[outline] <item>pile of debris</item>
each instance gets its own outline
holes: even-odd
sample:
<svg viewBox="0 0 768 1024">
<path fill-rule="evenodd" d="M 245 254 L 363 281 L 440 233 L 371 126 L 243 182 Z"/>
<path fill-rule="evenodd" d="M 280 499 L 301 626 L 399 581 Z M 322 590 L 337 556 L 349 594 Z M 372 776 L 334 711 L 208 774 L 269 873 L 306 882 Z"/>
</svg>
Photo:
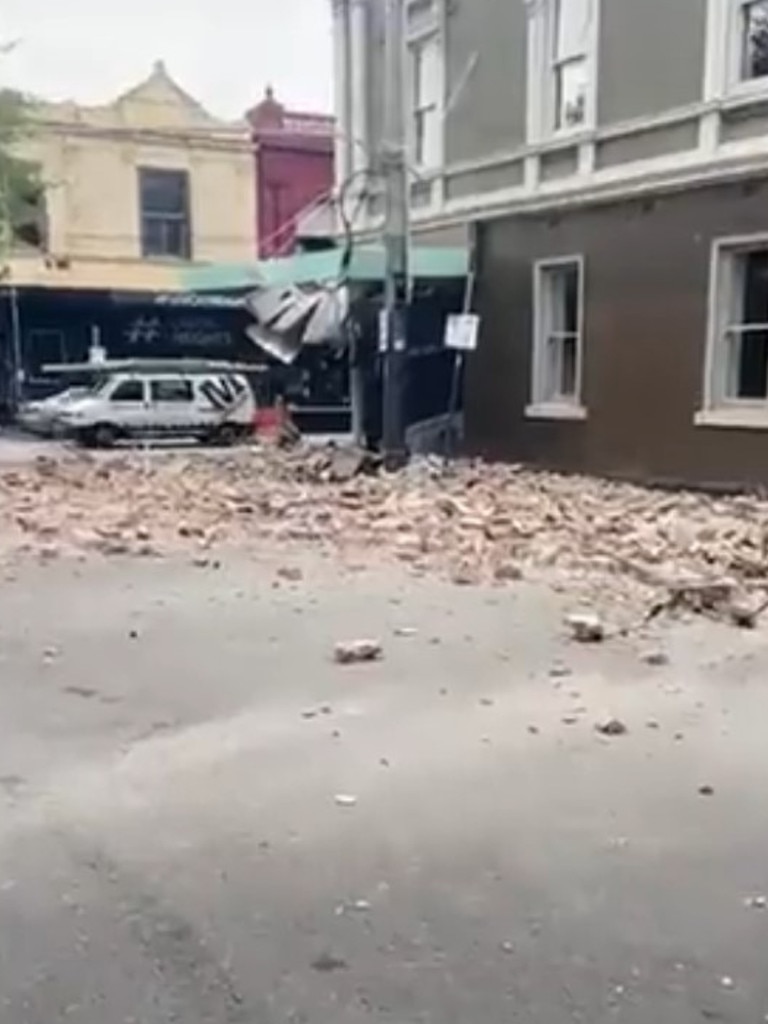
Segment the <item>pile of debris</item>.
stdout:
<svg viewBox="0 0 768 1024">
<path fill-rule="evenodd" d="M 698 493 L 670 493 L 589 478 L 532 472 L 517 466 L 458 462 L 445 471 L 438 461 L 419 461 L 396 473 L 384 473 L 360 452 L 300 445 L 289 450 L 261 446 L 218 455 L 122 453 L 108 456 L 75 455 L 0 472 L 0 556 L 26 552 L 45 559 L 89 550 L 108 554 L 162 555 L 182 549 L 199 553 L 220 545 L 257 544 L 273 550 L 281 544 L 308 543 L 312 548 L 404 563 L 415 573 L 438 573 L 464 585 L 488 581 L 509 582 L 534 573 L 608 582 L 615 593 L 662 588 L 695 589 L 703 581 L 727 579 L 730 586 L 759 594 L 768 584 L 768 502 L 756 496 L 713 497 Z"/>
</svg>

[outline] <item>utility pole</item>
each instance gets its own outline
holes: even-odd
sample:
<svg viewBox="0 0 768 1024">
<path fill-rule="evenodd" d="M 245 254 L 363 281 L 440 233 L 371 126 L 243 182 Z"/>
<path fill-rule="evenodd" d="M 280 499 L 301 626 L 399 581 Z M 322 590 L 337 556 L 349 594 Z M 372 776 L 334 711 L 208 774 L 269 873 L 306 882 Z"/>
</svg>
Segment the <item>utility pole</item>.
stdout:
<svg viewBox="0 0 768 1024">
<path fill-rule="evenodd" d="M 385 30 L 384 134 L 381 141 L 380 158 L 385 190 L 385 212 L 384 245 L 385 249 L 383 403 L 383 452 L 386 465 L 394 469 L 406 460 L 404 402 L 408 307 L 409 189 L 404 96 L 405 66 L 405 23 L 404 0 L 385 0 Z"/>
</svg>

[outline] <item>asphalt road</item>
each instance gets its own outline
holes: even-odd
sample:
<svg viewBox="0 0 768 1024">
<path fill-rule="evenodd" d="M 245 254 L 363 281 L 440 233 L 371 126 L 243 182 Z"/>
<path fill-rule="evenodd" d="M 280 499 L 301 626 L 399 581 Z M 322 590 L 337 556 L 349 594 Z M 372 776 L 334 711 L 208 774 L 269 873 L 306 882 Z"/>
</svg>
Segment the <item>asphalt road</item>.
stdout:
<svg viewBox="0 0 768 1024">
<path fill-rule="evenodd" d="M 0 466 L 11 466 L 28 464 L 40 457 L 55 458 L 65 458 L 82 451 L 73 441 L 45 438 L 31 434 L 14 427 L 5 427 L 0 432 Z M 171 442 L 164 440 L 155 440 L 146 445 L 137 443 L 121 442 L 113 450 L 89 450 L 91 457 L 113 458 L 115 450 L 139 452 L 143 455 L 162 457 L 172 451 L 180 450 L 203 457 L 215 458 L 230 450 L 214 446 L 202 445 L 193 440 L 178 439 Z M 310 434 L 303 439 L 312 445 L 324 445 L 332 443 L 341 445 L 351 443 L 351 436 L 347 434 Z"/>
<path fill-rule="evenodd" d="M 217 570 L 170 562 L 52 565 L 9 572 L 0 589 L 0 1016 L 1 1024 L 299 1024 L 497 1024 L 754 1022 L 768 1019 L 768 908 L 768 819 L 766 747 L 768 636 L 702 623 L 663 626 L 654 637 L 576 648 L 564 638 L 560 620 L 568 599 L 525 582 L 507 590 L 461 588 L 394 575 L 340 574 L 334 566 L 307 564 L 304 580 L 274 588 L 274 569 L 232 555 Z M 336 639 L 380 636 L 386 656 L 374 665 L 340 667 L 329 656 Z M 593 726 L 616 715 L 630 731 L 606 739 Z M 640 655 L 649 649 L 666 651 L 669 665 L 652 667 Z"/>
</svg>

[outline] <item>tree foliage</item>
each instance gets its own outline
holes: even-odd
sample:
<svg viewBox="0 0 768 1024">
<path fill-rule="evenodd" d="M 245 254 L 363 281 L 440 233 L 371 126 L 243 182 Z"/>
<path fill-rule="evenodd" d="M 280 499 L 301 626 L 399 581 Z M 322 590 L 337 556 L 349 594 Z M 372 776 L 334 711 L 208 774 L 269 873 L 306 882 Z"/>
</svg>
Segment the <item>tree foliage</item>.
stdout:
<svg viewBox="0 0 768 1024">
<path fill-rule="evenodd" d="M 2 251 L 6 253 L 12 246 L 23 245 L 38 247 L 43 244 L 43 210 L 44 188 L 39 167 L 19 154 L 23 141 L 33 131 L 33 123 L 31 118 L 32 104 L 29 98 L 17 91 L 9 89 L 0 89 L 0 232 L 2 239 Z"/>
</svg>

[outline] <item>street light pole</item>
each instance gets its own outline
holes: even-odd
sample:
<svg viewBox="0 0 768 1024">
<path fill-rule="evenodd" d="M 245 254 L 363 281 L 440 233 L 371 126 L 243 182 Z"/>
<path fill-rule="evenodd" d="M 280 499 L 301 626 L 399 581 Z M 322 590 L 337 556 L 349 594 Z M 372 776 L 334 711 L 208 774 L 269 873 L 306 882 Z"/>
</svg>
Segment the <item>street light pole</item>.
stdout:
<svg viewBox="0 0 768 1024">
<path fill-rule="evenodd" d="M 404 81 L 405 75 L 404 0 L 385 0 L 385 30 L 384 133 L 381 141 L 380 158 L 385 194 L 384 248 L 385 252 L 384 315 L 383 418 L 382 426 L 384 463 L 394 468 L 406 461 L 404 401 L 408 299 L 409 211 L 409 188 L 405 122 Z"/>
</svg>

